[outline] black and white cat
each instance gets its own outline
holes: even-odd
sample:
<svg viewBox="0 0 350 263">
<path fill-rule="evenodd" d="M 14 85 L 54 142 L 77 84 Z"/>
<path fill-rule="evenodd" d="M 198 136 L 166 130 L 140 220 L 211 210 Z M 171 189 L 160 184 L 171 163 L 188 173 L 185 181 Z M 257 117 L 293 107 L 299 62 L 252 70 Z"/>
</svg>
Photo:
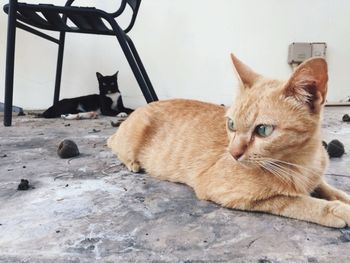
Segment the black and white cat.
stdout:
<svg viewBox="0 0 350 263">
<path fill-rule="evenodd" d="M 64 116 L 70 114 L 77 114 L 85 112 L 96 112 L 108 116 L 116 116 L 125 117 L 134 110 L 124 107 L 122 99 L 121 94 L 118 87 L 118 72 L 111 76 L 104 76 L 98 72 L 96 74 L 98 81 L 100 94 L 95 94 L 61 100 L 57 103 L 46 110 L 46 111 L 40 115 L 45 118 L 54 118 Z"/>
</svg>

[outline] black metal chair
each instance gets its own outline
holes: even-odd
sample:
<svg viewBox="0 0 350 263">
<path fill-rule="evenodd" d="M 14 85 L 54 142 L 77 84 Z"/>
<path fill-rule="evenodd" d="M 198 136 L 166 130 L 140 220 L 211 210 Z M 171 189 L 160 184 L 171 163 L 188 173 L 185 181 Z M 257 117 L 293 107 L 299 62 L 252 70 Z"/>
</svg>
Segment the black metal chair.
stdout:
<svg viewBox="0 0 350 263">
<path fill-rule="evenodd" d="M 72 6 L 73 0 L 68 0 L 64 6 L 57 6 L 49 4 L 32 4 L 20 3 L 16 0 L 9 0 L 9 4 L 4 6 L 4 10 L 8 15 L 7 49 L 6 58 L 5 91 L 4 126 L 11 126 L 12 118 L 13 85 L 14 69 L 15 39 L 16 27 L 27 31 L 48 40 L 58 44 L 58 53 L 55 84 L 54 99 L 54 103 L 57 103 L 59 99 L 63 57 L 66 32 L 106 35 L 115 35 L 138 83 L 147 103 L 158 100 L 157 96 L 136 49 L 131 39 L 127 34 L 133 27 L 140 6 L 141 0 L 120 0 L 120 5 L 117 11 L 113 13 L 109 13 L 93 7 L 78 7 Z M 122 29 L 114 19 L 123 13 L 128 4 L 132 11 L 132 16 L 130 22 L 126 28 Z M 61 32 L 58 39 L 57 39 L 39 31 L 34 28 Z M 74 25 L 73 27 L 67 22 L 68 18 Z M 109 24 L 110 28 L 105 25 Z"/>
</svg>

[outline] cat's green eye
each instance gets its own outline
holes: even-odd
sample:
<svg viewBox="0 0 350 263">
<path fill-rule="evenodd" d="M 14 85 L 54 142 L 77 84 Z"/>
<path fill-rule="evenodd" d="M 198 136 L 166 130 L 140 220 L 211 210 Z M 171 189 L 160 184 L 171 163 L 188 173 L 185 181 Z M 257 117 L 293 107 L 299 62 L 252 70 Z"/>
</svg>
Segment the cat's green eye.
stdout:
<svg viewBox="0 0 350 263">
<path fill-rule="evenodd" d="M 256 125 L 255 132 L 255 133 L 262 137 L 266 137 L 272 134 L 273 130 L 274 130 L 274 126 L 273 125 L 261 124 L 257 126 Z"/>
<path fill-rule="evenodd" d="M 232 119 L 228 118 L 227 121 L 227 126 L 229 130 L 234 132 L 235 131 L 235 127 L 234 122 Z"/>
</svg>

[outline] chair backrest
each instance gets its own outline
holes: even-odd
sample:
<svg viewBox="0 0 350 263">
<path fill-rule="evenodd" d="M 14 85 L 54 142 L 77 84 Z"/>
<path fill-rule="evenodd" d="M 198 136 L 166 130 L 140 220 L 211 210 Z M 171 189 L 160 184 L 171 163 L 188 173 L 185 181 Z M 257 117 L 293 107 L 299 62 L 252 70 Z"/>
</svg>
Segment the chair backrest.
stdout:
<svg viewBox="0 0 350 263">
<path fill-rule="evenodd" d="M 141 0 L 122 0 L 118 9 L 116 12 L 110 13 L 115 18 L 121 15 L 124 11 L 127 5 L 131 8 L 132 12 L 132 16 L 130 22 L 126 28 L 124 30 L 125 33 L 127 33 L 131 30 L 134 25 L 138 12 L 140 4 L 141 4 Z M 72 4 L 75 0 L 68 0 L 65 5 L 66 6 L 71 6 Z"/>
<path fill-rule="evenodd" d="M 125 33 L 129 32 L 132 28 L 134 24 L 138 13 L 139 7 L 141 3 L 141 0 L 122 0 L 121 3 L 121 4 L 118 10 L 112 14 L 115 17 L 117 17 L 123 13 L 127 4 L 131 9 L 133 14 L 129 24 L 124 30 Z M 71 1 L 73 0 L 69 0 Z"/>
<path fill-rule="evenodd" d="M 132 14 L 129 24 L 122 30 L 126 33 L 131 30 L 135 22 L 141 0 L 121 0 L 119 8 L 116 12 L 111 13 L 92 7 L 76 7 L 72 5 L 75 0 L 67 0 L 64 7 L 47 4 L 36 4 L 16 3 L 17 14 L 17 18 L 27 24 L 35 26 L 44 29 L 58 31 L 75 32 L 99 34 L 114 34 L 106 26 L 102 20 L 104 18 L 110 21 L 116 18 L 122 14 L 127 6 L 131 8 Z M 72 27 L 66 24 L 66 23 L 68 17 L 77 27 L 77 28 Z M 4 6 L 4 11 L 8 13 L 9 4 Z"/>
<path fill-rule="evenodd" d="M 137 15 L 141 2 L 141 0 L 122 0 L 118 9 L 118 10 L 110 14 L 115 18 L 121 15 L 124 11 L 127 5 L 129 6 L 132 11 L 132 16 L 129 24 L 124 30 L 125 33 L 128 33 L 132 28 L 134 26 Z M 72 4 L 75 0 L 69 0 L 66 2 L 66 6 L 71 6 Z"/>
</svg>

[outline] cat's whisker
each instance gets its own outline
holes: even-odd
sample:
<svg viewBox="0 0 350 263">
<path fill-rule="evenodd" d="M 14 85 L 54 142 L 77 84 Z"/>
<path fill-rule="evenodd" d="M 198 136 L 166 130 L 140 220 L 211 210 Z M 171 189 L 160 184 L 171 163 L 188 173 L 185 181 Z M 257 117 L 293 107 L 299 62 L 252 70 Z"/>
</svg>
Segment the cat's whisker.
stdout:
<svg viewBox="0 0 350 263">
<path fill-rule="evenodd" d="M 280 166 L 275 163 L 271 163 L 271 165 L 275 167 L 275 169 L 279 171 L 284 174 L 288 178 L 290 182 L 294 183 L 294 181 L 298 181 L 298 183 L 302 183 L 303 182 L 299 179 L 299 175 L 301 175 L 295 171 L 290 169 L 286 167 Z"/>
<path fill-rule="evenodd" d="M 279 170 L 269 162 L 265 161 L 262 161 L 254 159 L 249 159 L 251 160 L 246 160 L 250 163 L 265 171 L 269 172 L 276 176 L 282 181 L 286 184 L 290 184 L 291 182 L 291 178 L 290 180 L 289 176 L 286 176 L 286 173 L 281 173 L 281 171 Z"/>
<path fill-rule="evenodd" d="M 304 181 L 300 178 L 301 173 L 293 170 L 291 168 L 280 165 L 275 162 L 272 161 L 265 158 L 263 162 L 262 160 L 259 161 L 263 163 L 265 168 L 269 168 L 268 170 L 275 175 L 282 179 L 283 177 L 283 181 L 287 183 L 291 183 L 295 184 L 295 182 L 304 187 L 306 187 L 306 185 Z M 287 180 L 288 182 L 285 181 Z"/>
<path fill-rule="evenodd" d="M 291 183 L 295 184 L 296 183 L 302 185 L 303 187 L 307 187 L 305 183 L 301 178 L 302 173 L 300 171 L 296 171 L 284 165 L 285 161 L 278 165 L 278 160 L 270 158 L 255 158 L 250 160 L 257 162 L 259 162 L 261 167 L 268 171 L 277 176 L 286 183 L 290 184 Z M 297 166 L 296 164 L 297 168 L 301 168 L 298 164 Z"/>
<path fill-rule="evenodd" d="M 286 164 L 297 167 L 301 169 L 307 170 L 312 173 L 315 173 L 316 170 L 316 172 L 320 172 L 322 171 L 316 168 L 314 169 L 313 170 L 307 167 L 293 163 L 288 162 L 276 159 L 274 159 L 270 158 L 273 160 L 277 162 Z"/>
<path fill-rule="evenodd" d="M 306 179 L 300 171 L 296 171 L 290 168 L 291 167 L 286 167 L 282 165 L 275 162 L 270 161 L 270 164 L 274 166 L 282 172 L 286 174 L 294 184 L 294 181 L 299 185 L 306 189 L 307 187 L 307 181 L 306 181 L 302 179 Z"/>
<path fill-rule="evenodd" d="M 262 162 L 260 163 L 261 167 L 279 178 L 283 183 L 288 184 L 290 183 L 289 180 L 290 182 L 289 178 L 287 178 L 276 169 L 276 167 L 275 167 L 270 164 L 265 162 Z"/>
<path fill-rule="evenodd" d="M 256 158 L 263 161 L 265 160 L 267 161 L 271 161 L 275 163 L 279 163 L 287 165 L 293 166 L 302 170 L 305 170 L 312 174 L 317 175 L 322 171 L 318 169 L 315 169 L 313 170 L 307 167 L 293 163 L 288 162 L 277 159 L 269 158 L 261 157 L 263 158 Z"/>
<path fill-rule="evenodd" d="M 249 164 L 251 166 L 257 168 L 262 169 L 262 167 L 259 163 L 255 161 L 250 159 L 246 159 L 245 161 L 244 159 L 244 162 Z"/>
<path fill-rule="evenodd" d="M 285 177 L 284 179 L 283 176 L 279 173 L 278 172 L 272 165 L 267 162 L 261 161 L 256 161 L 256 163 L 258 163 L 260 167 L 269 172 L 279 177 L 285 181 Z"/>
</svg>

